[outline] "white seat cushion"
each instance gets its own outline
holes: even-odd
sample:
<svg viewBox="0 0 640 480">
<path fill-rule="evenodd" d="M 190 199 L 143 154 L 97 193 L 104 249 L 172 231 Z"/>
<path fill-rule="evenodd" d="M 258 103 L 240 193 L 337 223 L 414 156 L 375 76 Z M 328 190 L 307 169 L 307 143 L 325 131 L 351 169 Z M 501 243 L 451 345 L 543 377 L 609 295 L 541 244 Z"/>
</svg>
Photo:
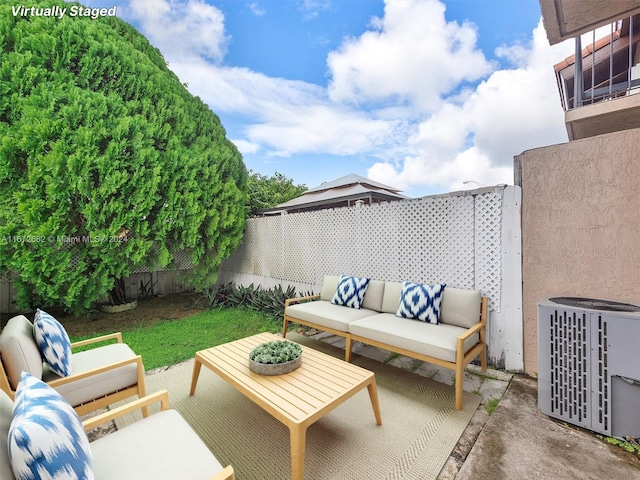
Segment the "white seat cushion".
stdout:
<svg viewBox="0 0 640 480">
<path fill-rule="evenodd" d="M 4 391 L 0 390 L 0 479 L 5 480 L 13 480 L 14 478 L 9 459 L 8 450 L 8 440 L 9 430 L 12 418 L 13 403 L 9 396 Z"/>
<path fill-rule="evenodd" d="M 2 359 L 12 388 L 15 390 L 20 380 L 21 372 L 25 371 L 37 378 L 41 379 L 43 374 L 43 361 L 39 350 L 33 336 L 33 325 L 24 315 L 19 315 L 10 319 L 4 327 L 0 336 L 0 351 L 2 355 Z"/>
<path fill-rule="evenodd" d="M 378 314 L 378 312 L 364 308 L 358 309 L 333 304 L 328 301 L 320 300 L 315 301 L 291 305 L 286 308 L 285 314 L 291 317 L 317 324 L 324 327 L 346 332 L 349 332 L 349 324 L 354 321 L 370 316 Z"/>
<path fill-rule="evenodd" d="M 381 342 L 396 347 L 455 363 L 456 345 L 457 337 L 468 330 L 464 328 L 445 324 L 435 325 L 413 319 L 402 318 L 390 313 L 384 313 L 355 321 L 349 325 L 349 332 L 354 335 Z M 478 335 L 472 335 L 465 343 L 465 353 L 479 341 Z"/>
<path fill-rule="evenodd" d="M 94 375 L 56 387 L 57 391 L 74 407 L 103 396 L 137 384 L 137 363 L 131 363 L 113 370 Z M 126 343 L 115 343 L 72 354 L 72 370 L 74 375 L 79 374 L 117 362 L 136 357 L 136 355 Z M 59 377 L 45 366 L 43 378 L 46 382 Z"/>
<path fill-rule="evenodd" d="M 461 289 L 450 287 L 446 287 L 442 300 L 440 322 L 466 328 L 471 328 L 480 321 L 481 292 L 476 290 Z"/>
<path fill-rule="evenodd" d="M 401 282 L 385 282 L 384 290 L 383 295 L 383 299 L 381 305 L 381 313 L 389 313 L 396 314 L 399 306 L 403 286 Z"/>
<path fill-rule="evenodd" d="M 202 480 L 209 479 L 224 468 L 176 410 L 168 410 L 156 413 L 123 429 L 91 442 L 95 479 L 137 480 L 146 478 L 157 480 L 172 480 L 179 479 Z"/>
<path fill-rule="evenodd" d="M 374 310 L 380 313 L 384 291 L 385 282 L 371 279 L 364 296 L 361 307 L 365 309 Z M 336 291 L 340 277 L 331 275 L 324 276 L 321 293 L 321 300 L 331 301 Z"/>
<path fill-rule="evenodd" d="M 385 282 L 380 281 L 371 279 L 369 283 L 368 287 L 363 299 L 362 308 L 373 310 L 380 312 L 381 308 L 384 290 Z"/>
</svg>

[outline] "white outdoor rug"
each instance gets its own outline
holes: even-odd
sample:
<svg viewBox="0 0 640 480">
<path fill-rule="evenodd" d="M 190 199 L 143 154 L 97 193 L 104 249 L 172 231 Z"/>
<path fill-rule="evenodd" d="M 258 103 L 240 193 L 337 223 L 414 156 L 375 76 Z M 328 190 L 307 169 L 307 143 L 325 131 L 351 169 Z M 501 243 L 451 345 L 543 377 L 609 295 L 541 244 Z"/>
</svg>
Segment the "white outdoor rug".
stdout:
<svg viewBox="0 0 640 480">
<path fill-rule="evenodd" d="M 307 429 L 305 469 L 305 480 L 340 480 L 435 479 L 439 473 L 480 402 L 481 396 L 465 391 L 463 411 L 455 411 L 454 388 L 361 356 L 354 355 L 353 363 L 373 371 L 376 376 L 383 426 L 376 425 L 368 393 L 365 388 Z M 223 465 L 233 464 L 238 480 L 284 480 L 290 478 L 290 450 L 288 429 L 208 369 L 202 367 L 195 396 L 188 395 L 192 373 L 192 361 L 165 371 L 147 376 L 147 392 L 168 389 L 171 406 L 179 411 Z M 345 351 L 300 335 L 290 334 L 289 338 L 342 359 Z M 116 422 L 119 429 L 142 417 L 131 415 Z"/>
</svg>

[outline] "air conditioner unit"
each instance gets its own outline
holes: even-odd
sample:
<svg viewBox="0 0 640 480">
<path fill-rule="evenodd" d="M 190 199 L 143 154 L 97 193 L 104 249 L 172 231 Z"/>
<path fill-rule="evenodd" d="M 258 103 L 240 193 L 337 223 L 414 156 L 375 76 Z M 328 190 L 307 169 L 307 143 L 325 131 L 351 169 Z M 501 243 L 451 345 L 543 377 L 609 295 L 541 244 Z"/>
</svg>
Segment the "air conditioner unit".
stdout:
<svg viewBox="0 0 640 480">
<path fill-rule="evenodd" d="M 640 358 L 638 352 L 640 345 L 640 306 L 602 300 L 571 297 L 555 297 L 542 300 L 538 304 L 538 405 L 541 411 L 550 416 L 605 435 L 619 437 L 640 437 Z"/>
</svg>

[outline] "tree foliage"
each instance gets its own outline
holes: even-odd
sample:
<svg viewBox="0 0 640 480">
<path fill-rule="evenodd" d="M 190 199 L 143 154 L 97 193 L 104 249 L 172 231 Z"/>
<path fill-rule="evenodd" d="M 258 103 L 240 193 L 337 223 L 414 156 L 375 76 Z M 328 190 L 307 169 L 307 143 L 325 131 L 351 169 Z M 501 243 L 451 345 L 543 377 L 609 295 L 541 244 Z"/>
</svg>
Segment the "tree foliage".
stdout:
<svg viewBox="0 0 640 480">
<path fill-rule="evenodd" d="M 259 210 L 274 207 L 279 204 L 297 197 L 304 193 L 307 189 L 306 185 L 302 184 L 294 185 L 293 180 L 278 172 L 269 177 L 250 171 L 248 180 L 249 190 L 249 195 L 246 210 L 249 217 L 254 216 Z"/>
<path fill-rule="evenodd" d="M 13 17 L 10 5 L 0 5 L 0 271 L 16 272 L 20 304 L 24 306 L 62 304 L 72 311 L 84 310 L 107 295 L 117 280 L 143 264 L 157 269 L 170 265 L 176 251 L 187 250 L 194 265 L 190 281 L 199 289 L 213 283 L 219 265 L 239 244 L 244 227 L 248 176 L 240 153 L 228 139 L 219 118 L 198 98 L 191 95 L 169 69 L 159 51 L 131 26 L 115 17 L 89 18 Z M 20 5 L 69 7 L 63 0 L 24 1 Z"/>
</svg>

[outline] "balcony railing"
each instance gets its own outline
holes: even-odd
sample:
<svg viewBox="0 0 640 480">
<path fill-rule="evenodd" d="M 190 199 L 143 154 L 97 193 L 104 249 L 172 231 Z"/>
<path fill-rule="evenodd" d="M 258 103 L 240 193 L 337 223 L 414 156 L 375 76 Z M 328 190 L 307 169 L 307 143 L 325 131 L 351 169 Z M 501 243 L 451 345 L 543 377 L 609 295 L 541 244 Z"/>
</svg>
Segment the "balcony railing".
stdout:
<svg viewBox="0 0 640 480">
<path fill-rule="evenodd" d="M 563 107 L 565 111 L 580 107 L 621 97 L 640 92 L 640 53 L 638 46 L 640 39 L 640 15 L 611 23 L 610 34 L 597 40 L 595 30 L 592 34 L 593 41 L 583 49 L 581 37 L 576 37 L 576 54 L 555 66 L 556 74 Z"/>
</svg>

